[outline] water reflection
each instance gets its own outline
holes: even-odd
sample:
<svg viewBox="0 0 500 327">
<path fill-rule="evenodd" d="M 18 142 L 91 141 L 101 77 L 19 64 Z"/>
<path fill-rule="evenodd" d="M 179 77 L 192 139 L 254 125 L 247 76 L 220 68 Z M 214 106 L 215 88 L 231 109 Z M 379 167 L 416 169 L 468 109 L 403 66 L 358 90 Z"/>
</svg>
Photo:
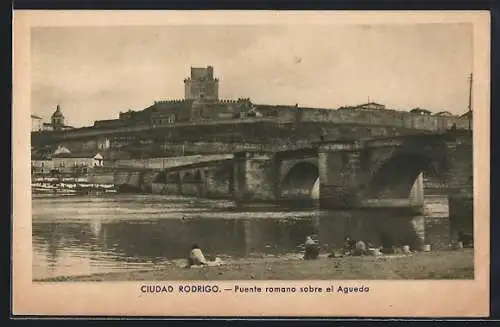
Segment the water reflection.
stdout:
<svg viewBox="0 0 500 327">
<path fill-rule="evenodd" d="M 448 245 L 448 220 L 444 218 L 418 217 L 402 217 L 395 212 L 349 211 L 326 211 L 306 209 L 255 206 L 238 208 L 225 201 L 209 201 L 161 196 L 150 197 L 130 196 L 118 196 L 100 199 L 78 198 L 33 199 L 33 278 L 40 278 L 61 275 L 76 275 L 128 269 L 149 268 L 154 267 L 160 262 L 184 258 L 194 241 L 211 257 L 218 256 L 240 258 L 258 254 L 279 254 L 299 251 L 298 245 L 302 244 L 307 234 L 316 233 L 325 251 L 341 246 L 343 240 L 346 235 L 380 245 L 382 235 L 389 235 L 396 244 L 406 244 L 416 247 L 424 243 L 431 243 L 436 247 Z"/>
</svg>

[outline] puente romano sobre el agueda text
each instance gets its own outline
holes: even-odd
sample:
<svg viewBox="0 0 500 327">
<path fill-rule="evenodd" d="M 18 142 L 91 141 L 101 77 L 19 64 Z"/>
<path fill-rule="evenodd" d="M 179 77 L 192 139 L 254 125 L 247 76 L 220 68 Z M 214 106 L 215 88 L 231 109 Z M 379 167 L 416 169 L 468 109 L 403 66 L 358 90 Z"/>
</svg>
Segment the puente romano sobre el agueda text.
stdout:
<svg viewBox="0 0 500 327">
<path fill-rule="evenodd" d="M 73 128 L 65 124 L 64 109 L 58 105 L 50 123 L 41 123 L 41 118 L 32 115 L 32 176 L 83 176 L 91 183 L 113 184 L 121 192 L 135 192 L 232 199 L 238 203 L 253 202 L 307 202 L 325 209 L 391 208 L 419 213 L 424 207 L 424 189 L 437 189 L 448 196 L 451 223 L 462 225 L 459 229 L 472 231 L 473 167 L 471 109 L 460 117 L 446 112 L 433 113 L 420 107 L 407 111 L 393 110 L 374 102 L 359 105 L 330 109 L 309 108 L 296 105 L 256 105 L 248 98 L 225 100 L 219 98 L 219 81 L 214 75 L 213 66 L 191 69 L 191 75 L 184 80 L 185 99 L 156 101 L 144 110 L 121 112 L 116 119 L 95 121 L 93 127 Z"/>
</svg>

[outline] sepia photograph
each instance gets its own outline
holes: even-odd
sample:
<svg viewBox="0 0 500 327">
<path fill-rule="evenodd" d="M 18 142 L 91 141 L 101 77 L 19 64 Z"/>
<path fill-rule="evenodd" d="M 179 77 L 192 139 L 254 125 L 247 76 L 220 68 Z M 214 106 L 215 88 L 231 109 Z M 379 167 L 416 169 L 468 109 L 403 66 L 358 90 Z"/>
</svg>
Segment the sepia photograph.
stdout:
<svg viewBox="0 0 500 327">
<path fill-rule="evenodd" d="M 329 292 L 327 288 L 299 287 L 286 281 L 329 281 L 332 293 L 369 293 L 370 281 L 453 280 L 474 281 L 477 276 L 477 226 L 490 218 L 477 215 L 477 115 L 488 117 L 488 103 L 477 104 L 478 84 L 484 89 L 484 67 L 476 63 L 474 23 L 469 20 L 392 23 L 359 19 L 337 23 L 300 23 L 299 19 L 278 23 L 263 19 L 210 20 L 204 23 L 189 17 L 179 22 L 125 23 L 66 24 L 45 23 L 29 27 L 26 91 L 21 96 L 30 113 L 29 150 L 30 175 L 26 177 L 31 215 L 25 219 L 32 234 L 23 256 L 30 257 L 31 282 L 38 285 L 119 282 L 134 282 L 140 294 L 173 292 L 170 281 L 198 281 L 184 286 L 184 292 L 203 293 L 230 291 L 234 293 L 270 293 Z M 280 281 L 280 285 L 212 284 L 202 281 Z"/>
</svg>

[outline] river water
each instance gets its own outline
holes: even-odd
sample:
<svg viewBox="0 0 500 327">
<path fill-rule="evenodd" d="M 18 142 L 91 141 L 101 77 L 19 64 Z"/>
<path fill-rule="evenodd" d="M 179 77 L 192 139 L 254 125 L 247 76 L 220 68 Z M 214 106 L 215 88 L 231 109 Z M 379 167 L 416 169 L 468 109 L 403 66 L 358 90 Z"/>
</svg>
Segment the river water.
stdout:
<svg viewBox="0 0 500 327">
<path fill-rule="evenodd" d="M 420 240 L 436 249 L 447 246 L 449 239 L 448 211 L 446 198 L 438 196 L 426 197 L 426 214 L 421 216 L 405 216 L 396 213 L 376 211 L 328 211 L 310 208 L 295 208 L 267 205 L 236 206 L 232 201 L 215 200 L 159 195 L 131 195 L 115 194 L 103 197 L 77 196 L 45 197 L 33 197 L 33 244 L 33 279 L 41 279 L 49 277 L 77 275 L 157 268 L 160 264 L 181 263 L 194 243 L 198 244 L 209 258 L 217 256 L 227 261 L 299 253 L 306 236 L 315 232 L 324 252 L 340 247 L 346 235 L 378 244 L 382 234 L 389 235 L 396 244 L 417 244 Z"/>
</svg>

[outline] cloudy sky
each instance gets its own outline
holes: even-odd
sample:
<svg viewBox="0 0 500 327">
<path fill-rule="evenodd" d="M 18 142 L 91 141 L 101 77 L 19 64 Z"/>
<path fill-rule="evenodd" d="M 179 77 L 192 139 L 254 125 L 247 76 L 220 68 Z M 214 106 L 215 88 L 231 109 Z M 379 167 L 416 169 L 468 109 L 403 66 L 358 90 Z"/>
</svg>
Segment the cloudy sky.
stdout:
<svg viewBox="0 0 500 327">
<path fill-rule="evenodd" d="M 472 30 L 469 24 L 410 24 L 405 25 L 316 25 L 222 26 L 108 27 L 38 27 L 32 29 L 32 112 L 48 120 L 56 105 L 60 104 L 68 124 L 76 126 L 91 125 L 94 120 L 117 118 L 119 111 L 143 109 L 157 100 L 184 98 L 183 80 L 189 73 L 190 66 L 214 66 L 216 76 L 220 78 L 220 98 L 250 97 L 255 104 L 286 104 L 326 108 L 363 103 L 368 100 L 384 104 L 391 108 L 407 110 L 417 106 L 436 111 L 448 111 L 459 114 L 466 111 L 468 100 L 468 76 L 472 68 Z"/>
</svg>

